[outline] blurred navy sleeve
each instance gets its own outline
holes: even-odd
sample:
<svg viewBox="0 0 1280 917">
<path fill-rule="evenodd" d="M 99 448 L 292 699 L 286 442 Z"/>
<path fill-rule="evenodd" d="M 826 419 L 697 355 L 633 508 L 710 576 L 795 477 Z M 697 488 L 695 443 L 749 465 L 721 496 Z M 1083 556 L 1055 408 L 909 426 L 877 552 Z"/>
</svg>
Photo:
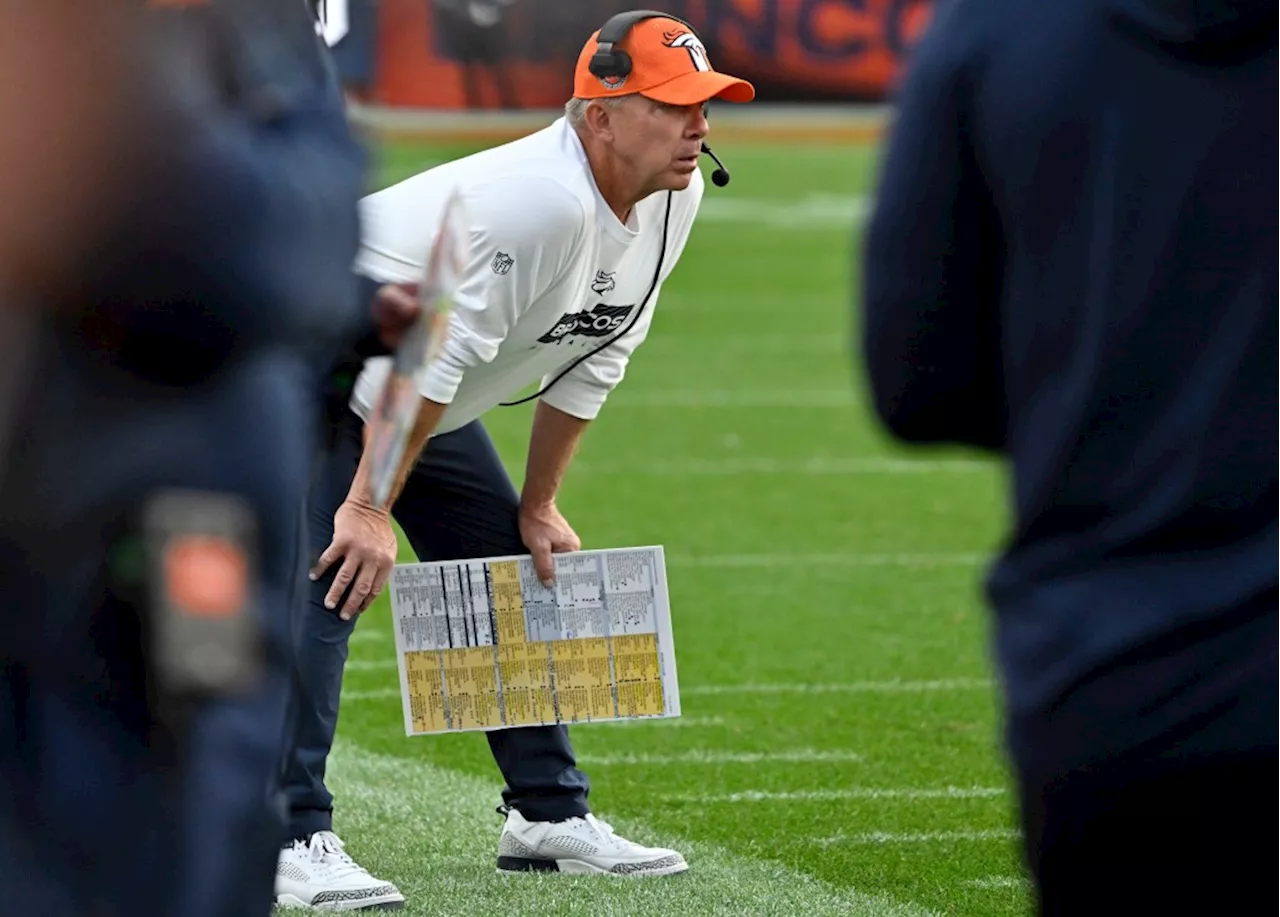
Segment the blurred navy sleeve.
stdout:
<svg viewBox="0 0 1280 917">
<path fill-rule="evenodd" d="M 895 120 L 884 155 L 873 214 L 864 243 L 863 319 L 860 344 L 878 416 L 897 438 L 914 442 L 954 442 L 998 450 L 1004 443 L 1006 422 L 999 353 L 1000 264 L 1004 248 L 971 139 L 970 87 L 977 56 L 974 51 L 975 4 L 939 5 L 933 22 L 912 55 L 895 108 Z"/>
<path fill-rule="evenodd" d="M 155 68 L 165 75 L 163 110 L 147 165 L 148 179 L 136 193 L 127 229 L 102 247 L 88 276 L 95 334 L 126 336 L 143 372 L 182 381 L 212 371 L 244 353 L 264 347 L 284 347 L 306 353 L 322 366 L 366 329 L 368 300 L 361 301 L 352 266 L 359 239 L 358 199 L 365 189 L 368 155 L 349 127 L 341 93 L 305 5 L 295 0 L 222 0 L 212 5 L 156 17 L 157 42 L 165 57 Z"/>
</svg>

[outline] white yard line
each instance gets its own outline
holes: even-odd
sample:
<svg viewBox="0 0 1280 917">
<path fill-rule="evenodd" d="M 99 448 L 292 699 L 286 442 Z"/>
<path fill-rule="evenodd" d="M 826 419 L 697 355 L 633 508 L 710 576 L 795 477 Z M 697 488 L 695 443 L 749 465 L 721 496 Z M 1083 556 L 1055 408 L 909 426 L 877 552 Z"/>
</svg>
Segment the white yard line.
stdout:
<svg viewBox="0 0 1280 917">
<path fill-rule="evenodd" d="M 583 756 L 580 760 L 584 765 L 603 766 L 670 765 L 709 765 L 786 763 L 857 762 L 862 760 L 861 756 L 851 751 L 831 750 L 800 749 L 786 752 L 741 752 L 697 750 L 688 752 L 668 754 L 626 754 Z"/>
<path fill-rule="evenodd" d="M 974 787 L 911 788 L 849 787 L 826 790 L 782 791 L 744 791 L 721 794 L 676 795 L 664 796 L 666 800 L 700 804 L 762 802 L 795 802 L 832 801 L 861 799 L 868 800 L 923 800 L 996 798 L 1006 794 L 1006 789 L 1001 787 Z"/>
<path fill-rule="evenodd" d="M 818 458 L 794 459 L 736 458 L 598 462 L 574 463 L 573 474 L 589 474 L 595 476 L 693 477 L 697 476 L 730 477 L 757 475 L 785 475 L 791 477 L 816 476 L 934 474 L 941 472 L 963 474 L 992 472 L 999 469 L 994 462 L 966 459 L 902 459 L 870 457 L 866 458 Z"/>
<path fill-rule="evenodd" d="M 963 884 L 970 887 L 986 889 L 1029 889 L 1031 885 L 1030 881 L 1026 878 L 1010 876 L 990 876 L 977 879 L 967 880 Z"/>
<path fill-rule="evenodd" d="M 400 689 L 377 689 L 364 691 L 343 691 L 341 698 L 342 703 L 355 702 L 363 702 L 401 697 Z"/>
<path fill-rule="evenodd" d="M 667 557 L 667 566 L 674 568 L 766 568 L 786 567 L 801 570 L 807 567 L 829 566 L 846 567 L 975 567 L 987 562 L 992 558 L 985 554 L 969 552 L 926 554 L 881 554 L 850 552 L 850 553 L 694 555 L 672 554 Z"/>
<path fill-rule="evenodd" d="M 993 686 L 993 681 L 985 678 L 956 678 L 936 680 L 891 680 L 809 684 L 803 683 L 757 683 L 681 686 L 681 696 L 740 694 L 813 694 L 836 693 L 904 694 L 987 690 Z"/>
<path fill-rule="evenodd" d="M 851 349 L 851 339 L 842 334 L 798 335 L 777 336 L 766 328 L 749 333 L 740 327 L 734 330 L 726 329 L 713 335 L 694 332 L 682 332 L 678 335 L 664 336 L 649 335 L 644 345 L 645 360 L 657 357 L 704 361 L 711 358 L 766 356 L 808 356 L 816 354 L 826 354 L 847 357 Z"/>
<path fill-rule="evenodd" d="M 394 636 L 391 631 L 379 625 L 371 625 L 367 623 L 362 623 L 353 631 L 348 643 L 359 644 L 366 644 L 392 642 Z"/>
<path fill-rule="evenodd" d="M 661 308 L 664 312 L 679 312 L 693 314 L 722 313 L 729 312 L 737 316 L 752 313 L 764 313 L 770 316 L 805 314 L 811 316 L 816 313 L 833 314 L 847 314 L 848 306 L 846 297 L 841 293 L 808 291 L 781 293 L 769 290 L 722 292 L 708 291 L 686 292 L 672 290 L 663 292 Z"/>
<path fill-rule="evenodd" d="M 998 830 L 974 830 L 919 832 L 878 832 L 842 833 L 826 838 L 814 838 L 811 842 L 821 846 L 844 845 L 887 845 L 966 842 L 1006 841 L 1019 839 L 1021 835 L 1017 830 L 1002 829 Z"/>
<path fill-rule="evenodd" d="M 864 195 L 839 195 L 814 193 L 801 198 L 772 198 L 727 196 L 721 197 L 706 196 L 699 207 L 698 221 L 744 223 L 782 228 L 823 230 L 846 227 L 850 228 L 866 219 L 870 212 L 870 200 Z"/>
<path fill-rule="evenodd" d="M 339 799 L 334 825 L 347 842 L 347 852 L 377 875 L 398 884 L 416 913 L 470 915 L 518 913 L 527 917 L 670 917 L 676 915 L 735 917 L 752 914 L 859 917 L 937 917 L 935 911 L 875 893 L 835 887 L 773 860 L 758 860 L 715 845 L 656 831 L 634 818 L 598 812 L 625 836 L 644 844 L 668 846 L 680 850 L 690 862 L 690 875 L 679 880 L 607 881 L 597 877 L 571 877 L 551 874 L 507 877 L 495 875 L 494 862 L 501 823 L 492 811 L 501 798 L 502 781 L 496 769 L 488 779 L 438 767 L 421 758 L 377 755 L 340 740 L 330 758 L 327 780 Z M 628 816 L 644 811 L 643 801 L 637 801 Z"/>
<path fill-rule="evenodd" d="M 609 407 L 654 408 L 701 408 L 724 407 L 761 408 L 847 408 L 859 403 L 853 391 L 842 388 L 829 389 L 760 391 L 708 389 L 704 390 L 671 390 L 627 391 L 620 389 L 609 397 Z"/>
<path fill-rule="evenodd" d="M 725 726 L 726 722 L 725 718 L 718 716 L 682 716 L 678 717 L 647 717 L 603 722 L 596 725 L 607 726 L 639 727 L 650 726 L 661 726 L 679 728 L 700 728 Z"/>
</svg>

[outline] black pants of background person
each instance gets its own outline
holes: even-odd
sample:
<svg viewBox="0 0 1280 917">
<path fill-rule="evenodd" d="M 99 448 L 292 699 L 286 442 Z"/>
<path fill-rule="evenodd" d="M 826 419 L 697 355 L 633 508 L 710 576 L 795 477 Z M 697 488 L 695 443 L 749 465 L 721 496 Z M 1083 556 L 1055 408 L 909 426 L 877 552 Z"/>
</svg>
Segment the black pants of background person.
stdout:
<svg viewBox="0 0 1280 917">
<path fill-rule="evenodd" d="M 1041 917 L 1099 917 L 1103 915 L 1250 915 L 1277 911 L 1276 883 L 1278 778 L 1277 597 L 1272 589 L 1246 604 L 1115 661 L 1060 699 L 1053 709 L 1010 720 L 1010 740 L 1019 778 L 1027 860 L 1036 882 Z"/>
<path fill-rule="evenodd" d="M 518 530 L 519 497 L 484 427 L 476 421 L 458 430 L 431 438 L 392 512 L 422 562 L 527 553 Z M 325 764 L 335 736 L 348 640 L 357 622 L 345 622 L 322 604 L 340 563 L 311 585 L 306 606 L 299 609 L 295 627 L 297 691 L 292 749 L 285 766 L 285 788 L 290 803 L 292 836 L 301 837 L 332 828 L 333 797 L 324 784 Z M 577 767 L 565 727 L 555 726 L 500 730 L 487 734 L 493 755 L 506 782 L 502 800 L 533 821 L 553 821 L 586 814 L 589 783 Z M 307 504 L 310 555 L 314 558 L 330 544 L 334 515 L 347 495 L 362 451 L 362 421 L 349 411 L 342 420 L 335 446 L 328 452 L 313 482 Z"/>
</svg>

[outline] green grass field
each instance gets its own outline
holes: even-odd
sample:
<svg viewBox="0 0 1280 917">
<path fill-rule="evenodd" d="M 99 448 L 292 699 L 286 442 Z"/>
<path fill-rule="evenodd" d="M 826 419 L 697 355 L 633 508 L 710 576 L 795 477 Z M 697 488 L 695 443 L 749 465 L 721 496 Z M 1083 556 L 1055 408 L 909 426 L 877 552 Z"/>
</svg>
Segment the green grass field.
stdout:
<svg viewBox="0 0 1280 917">
<path fill-rule="evenodd" d="M 662 543 L 667 551 L 684 718 L 667 722 L 579 726 L 573 733 L 597 814 L 637 841 L 675 846 L 687 854 L 692 871 L 678 879 L 629 882 L 549 876 L 501 877 L 494 872 L 501 780 L 480 734 L 405 738 L 386 599 L 382 598 L 356 629 L 330 783 L 337 797 L 336 825 L 357 860 L 407 893 L 410 915 L 751 915 L 902 914 L 1007 915 L 1027 913 L 1028 892 L 1018 854 L 1013 795 L 1000 750 L 997 695 L 987 654 L 987 619 L 979 587 L 986 560 L 1001 538 L 1005 515 L 1004 473 L 983 458 L 955 450 L 906 451 L 893 445 L 872 420 L 853 346 L 860 228 L 875 170 L 875 148 L 853 146 L 734 146 L 721 149 L 735 176 L 729 189 L 708 187 L 702 215 L 625 380 L 590 430 L 560 502 L 588 548 Z M 531 412 L 528 406 L 494 411 L 486 422 L 519 483 Z M 400 144 L 383 149 L 383 184 L 467 151 L 460 146 Z"/>
</svg>

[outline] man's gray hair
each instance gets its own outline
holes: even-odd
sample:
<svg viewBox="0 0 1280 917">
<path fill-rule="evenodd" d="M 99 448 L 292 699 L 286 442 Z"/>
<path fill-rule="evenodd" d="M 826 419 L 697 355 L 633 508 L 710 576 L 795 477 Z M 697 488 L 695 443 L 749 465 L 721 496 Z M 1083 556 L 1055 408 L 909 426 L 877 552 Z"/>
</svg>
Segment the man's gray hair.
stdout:
<svg viewBox="0 0 1280 917">
<path fill-rule="evenodd" d="M 621 96 L 612 98 L 586 99 L 575 97 L 570 99 L 564 106 L 566 120 L 572 127 L 579 127 L 584 123 L 588 106 L 593 101 L 599 102 L 607 107 L 615 108 L 624 102 L 627 96 Z"/>
</svg>

